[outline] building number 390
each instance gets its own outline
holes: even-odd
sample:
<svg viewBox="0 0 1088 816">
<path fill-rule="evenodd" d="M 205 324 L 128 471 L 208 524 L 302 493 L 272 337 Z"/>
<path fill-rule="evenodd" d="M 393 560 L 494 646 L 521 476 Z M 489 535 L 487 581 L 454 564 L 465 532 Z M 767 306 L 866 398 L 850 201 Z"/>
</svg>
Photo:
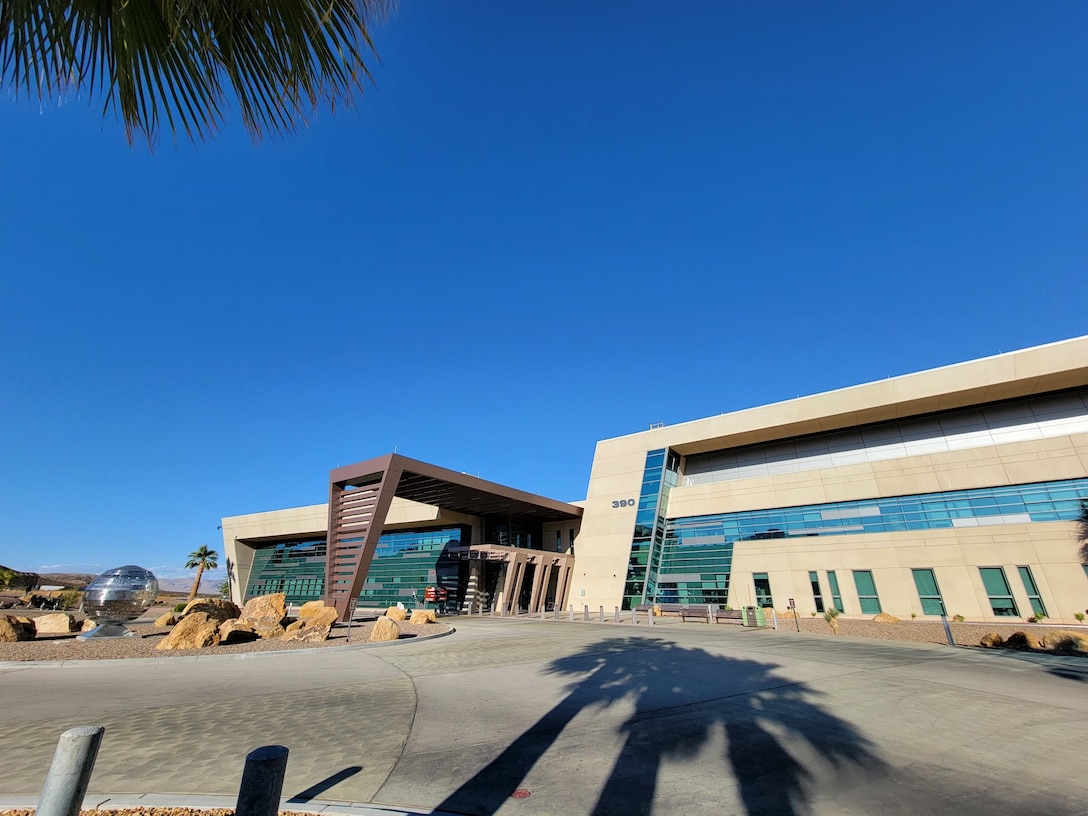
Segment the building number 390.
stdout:
<svg viewBox="0 0 1088 816">
<path fill-rule="evenodd" d="M 631 506 L 635 506 L 636 502 L 635 499 L 620 499 L 612 502 L 612 508 L 621 508 Z"/>
</svg>

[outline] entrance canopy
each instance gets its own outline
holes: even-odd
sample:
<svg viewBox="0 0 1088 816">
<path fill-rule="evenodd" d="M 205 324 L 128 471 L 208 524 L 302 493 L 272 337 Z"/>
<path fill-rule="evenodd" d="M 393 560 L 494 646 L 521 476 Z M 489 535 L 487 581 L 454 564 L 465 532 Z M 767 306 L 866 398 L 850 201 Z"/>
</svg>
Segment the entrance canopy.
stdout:
<svg viewBox="0 0 1088 816">
<path fill-rule="evenodd" d="M 397 497 L 469 515 L 485 517 L 503 516 L 519 522 L 536 524 L 579 520 L 582 513 L 581 508 L 395 454 L 388 455 L 333 470 L 330 475 L 328 542 L 325 590 L 326 602 L 337 609 L 341 619 L 348 619 L 352 599 L 358 598 L 375 552 L 393 498 Z"/>
</svg>

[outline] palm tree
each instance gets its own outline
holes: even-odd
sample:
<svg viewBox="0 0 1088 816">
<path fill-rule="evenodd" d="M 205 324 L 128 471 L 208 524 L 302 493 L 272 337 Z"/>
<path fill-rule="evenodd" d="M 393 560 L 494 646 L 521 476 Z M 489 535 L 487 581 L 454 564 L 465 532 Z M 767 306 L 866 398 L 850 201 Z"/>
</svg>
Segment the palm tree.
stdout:
<svg viewBox="0 0 1088 816">
<path fill-rule="evenodd" d="M 220 123 L 230 90 L 252 139 L 259 140 L 266 133 L 292 133 L 320 103 L 349 104 L 370 77 L 363 55 L 377 56 L 367 27 L 384 16 L 394 0 L 129 0 L 120 3 L 97 0 L 0 0 L 0 85 L 40 101 L 73 93 L 103 98 L 103 111 L 119 111 L 130 143 L 140 133 L 152 144 L 163 125 L 176 136 L 182 131 L 191 139 L 208 137 Z"/>
<path fill-rule="evenodd" d="M 1088 500 L 1082 500 L 1080 514 L 1077 520 L 1077 529 L 1076 533 L 1077 541 L 1080 545 L 1079 552 L 1079 557 L 1082 564 L 1088 565 Z"/>
<path fill-rule="evenodd" d="M 207 569 L 215 569 L 218 565 L 218 553 L 202 545 L 195 551 L 191 553 L 185 565 L 185 569 L 197 569 L 196 576 L 188 599 L 189 603 L 196 597 L 203 572 Z"/>
</svg>

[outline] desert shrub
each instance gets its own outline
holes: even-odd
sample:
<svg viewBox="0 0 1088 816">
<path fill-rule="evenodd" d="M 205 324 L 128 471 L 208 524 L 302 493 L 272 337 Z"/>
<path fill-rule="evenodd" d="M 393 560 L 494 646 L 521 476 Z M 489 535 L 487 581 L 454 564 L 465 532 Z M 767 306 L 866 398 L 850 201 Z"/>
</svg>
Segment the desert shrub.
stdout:
<svg viewBox="0 0 1088 816">
<path fill-rule="evenodd" d="M 179 613 L 183 611 L 187 605 L 186 603 L 182 602 L 177 604 L 172 608 L 175 613 Z"/>
</svg>

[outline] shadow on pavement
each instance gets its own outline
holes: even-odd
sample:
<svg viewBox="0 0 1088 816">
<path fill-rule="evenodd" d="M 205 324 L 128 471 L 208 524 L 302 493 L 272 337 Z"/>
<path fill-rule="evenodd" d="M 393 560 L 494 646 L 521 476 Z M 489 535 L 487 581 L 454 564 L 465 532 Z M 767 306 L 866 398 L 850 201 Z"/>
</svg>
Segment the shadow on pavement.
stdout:
<svg viewBox="0 0 1088 816">
<path fill-rule="evenodd" d="M 362 770 L 362 766 L 349 766 L 291 797 L 287 803 L 308 803 L 341 782 L 357 774 Z"/>
<path fill-rule="evenodd" d="M 852 725 L 828 713 L 815 700 L 818 693 L 774 675 L 775 664 L 709 654 L 701 649 L 643 637 L 616 637 L 584 647 L 579 653 L 554 661 L 546 670 L 549 674 L 572 678 L 566 687 L 569 694 L 435 809 L 491 816 L 506 802 L 567 726 L 582 710 L 602 710 L 624 702 L 635 710 L 619 728 L 625 740 L 591 812 L 595 816 L 650 813 L 657 785 L 658 771 L 664 761 L 694 758 L 718 728 L 724 732 L 727 746 L 719 771 L 732 777 L 720 786 L 735 786 L 747 813 L 802 814 L 808 810 L 807 786 L 812 774 L 785 745 L 806 744 L 834 769 L 851 767 L 879 773 L 885 767 L 871 745 Z"/>
</svg>

